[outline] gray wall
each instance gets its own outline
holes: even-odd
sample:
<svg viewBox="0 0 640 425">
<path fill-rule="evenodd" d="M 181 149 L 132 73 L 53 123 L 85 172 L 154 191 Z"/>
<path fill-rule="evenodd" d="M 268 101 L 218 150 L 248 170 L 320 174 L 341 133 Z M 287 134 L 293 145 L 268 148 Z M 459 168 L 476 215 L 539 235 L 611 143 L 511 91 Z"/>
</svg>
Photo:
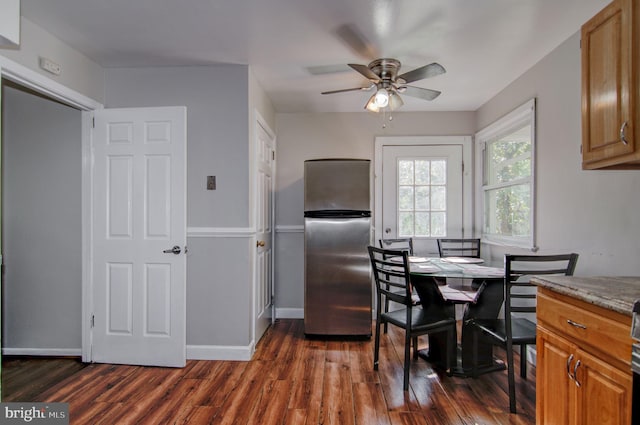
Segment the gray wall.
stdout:
<svg viewBox="0 0 640 425">
<path fill-rule="evenodd" d="M 536 235 L 540 253 L 575 252 L 580 254 L 576 275 L 640 275 L 640 262 L 638 258 L 640 245 L 640 171 L 631 170 L 617 171 L 582 171 L 581 165 L 580 145 L 581 141 L 580 38 L 577 32 L 546 57 L 484 105 L 477 112 L 477 128 L 481 129 L 532 97 L 537 97 L 537 180 Z M 488 245 L 483 252 L 499 262 L 505 252 L 517 253 L 517 250 Z M 481 221 L 477 215 L 477 227 Z"/>
<path fill-rule="evenodd" d="M 21 37 L 19 49 L 0 49 L 0 55 L 13 61 L 64 86 L 80 93 L 101 103 L 104 101 L 104 71 L 102 67 L 79 52 L 73 49 L 46 31 L 28 20 L 21 18 Z M 49 73 L 39 68 L 39 56 L 48 58 L 61 65 L 62 72 L 57 76 Z"/>
<path fill-rule="evenodd" d="M 80 112 L 55 102 L 3 85 L 2 102 L 3 135 L 2 140 L 3 252 L 4 256 L 3 295 L 3 349 L 42 349 L 51 354 L 74 354 L 79 354 L 81 346 L 81 153 Z"/>
<path fill-rule="evenodd" d="M 106 70 L 106 107 L 187 106 L 187 228 L 247 228 L 250 222 L 249 189 L 248 67 L 239 65 L 223 65 L 207 67 L 127 68 Z M 192 237 L 188 230 L 187 285 L 187 345 L 216 345 L 245 346 L 250 343 L 251 246 L 249 237 L 226 237 L 211 230 L 206 237 Z M 206 175 L 216 175 L 218 188 L 214 191 L 206 191 Z"/>
<path fill-rule="evenodd" d="M 303 218 L 303 163 L 306 159 L 330 157 L 349 157 L 374 159 L 374 142 L 376 136 L 455 135 L 471 135 L 475 130 L 475 112 L 447 112 L 429 113 L 401 112 L 393 115 L 393 120 L 383 129 L 381 115 L 366 113 L 297 113 L 277 114 L 278 158 L 276 205 L 276 250 L 275 255 L 276 303 L 279 317 L 302 317 L 304 289 L 303 254 L 304 249 Z"/>
</svg>

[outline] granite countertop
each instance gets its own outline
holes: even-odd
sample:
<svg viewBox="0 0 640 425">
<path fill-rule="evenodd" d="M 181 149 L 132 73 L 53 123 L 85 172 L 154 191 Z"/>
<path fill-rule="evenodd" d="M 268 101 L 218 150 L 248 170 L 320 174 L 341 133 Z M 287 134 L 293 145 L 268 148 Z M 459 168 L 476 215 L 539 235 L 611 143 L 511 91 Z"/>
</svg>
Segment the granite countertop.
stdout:
<svg viewBox="0 0 640 425">
<path fill-rule="evenodd" d="M 564 295 L 570 296 L 579 300 L 623 314 L 631 316 L 634 302 L 640 298 L 640 277 L 616 277 L 596 276 L 592 277 L 568 276 L 536 276 L 530 280 L 538 286 L 546 288 Z"/>
</svg>

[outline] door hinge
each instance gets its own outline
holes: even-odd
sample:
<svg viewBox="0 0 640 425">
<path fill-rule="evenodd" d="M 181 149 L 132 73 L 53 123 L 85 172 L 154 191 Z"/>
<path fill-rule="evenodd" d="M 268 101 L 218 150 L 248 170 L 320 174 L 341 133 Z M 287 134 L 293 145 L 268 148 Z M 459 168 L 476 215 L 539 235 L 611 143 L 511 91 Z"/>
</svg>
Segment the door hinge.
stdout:
<svg viewBox="0 0 640 425">
<path fill-rule="evenodd" d="M 462 168 L 462 169 L 463 174 L 465 170 L 465 165 L 463 160 L 461 164 Z"/>
<path fill-rule="evenodd" d="M 92 117 L 92 128 L 95 128 L 95 117 Z"/>
<path fill-rule="evenodd" d="M 581 143 L 580 148 L 580 154 L 584 153 L 583 152 L 583 146 Z"/>
<path fill-rule="evenodd" d="M 91 318 L 91 324 L 90 322 L 91 328 L 94 328 L 95 324 L 95 315 L 92 315 Z"/>
<path fill-rule="evenodd" d="M 272 160 L 275 160 L 275 151 L 272 151 Z"/>
</svg>

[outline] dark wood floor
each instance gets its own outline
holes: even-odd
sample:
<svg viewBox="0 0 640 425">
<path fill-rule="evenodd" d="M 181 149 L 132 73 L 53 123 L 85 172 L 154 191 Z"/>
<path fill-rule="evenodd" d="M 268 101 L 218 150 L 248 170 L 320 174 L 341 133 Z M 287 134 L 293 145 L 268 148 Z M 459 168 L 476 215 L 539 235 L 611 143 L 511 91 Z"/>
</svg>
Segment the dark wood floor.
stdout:
<svg viewBox="0 0 640 425">
<path fill-rule="evenodd" d="M 259 343 L 253 360 L 249 362 L 215 361 L 189 361 L 183 369 L 95 364 L 85 365 L 73 359 L 32 359 L 7 358 L 3 361 L 2 376 L 3 401 L 41 401 L 70 403 L 71 424 L 297 424 L 535 424 L 535 370 L 531 370 L 528 381 L 517 379 L 518 415 L 509 414 L 505 371 L 488 374 L 477 379 L 449 377 L 433 369 L 428 362 L 419 359 L 412 364 L 410 390 L 402 392 L 402 333 L 390 328 L 388 335 L 382 338 L 379 372 L 372 370 L 372 341 L 325 341 L 304 339 L 302 320 L 279 320 Z M 497 350 L 498 357 L 505 353 Z"/>
</svg>

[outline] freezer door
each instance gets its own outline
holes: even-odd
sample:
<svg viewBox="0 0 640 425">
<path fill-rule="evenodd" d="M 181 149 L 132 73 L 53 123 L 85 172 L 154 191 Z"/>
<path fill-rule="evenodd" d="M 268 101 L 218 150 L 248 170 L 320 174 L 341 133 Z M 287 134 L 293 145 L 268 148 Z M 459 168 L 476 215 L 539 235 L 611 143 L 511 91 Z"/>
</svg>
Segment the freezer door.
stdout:
<svg viewBox="0 0 640 425">
<path fill-rule="evenodd" d="M 341 218 L 333 219 L 305 218 L 305 297 L 304 314 L 305 334 L 310 335 L 334 335 L 371 336 L 372 316 L 372 285 L 367 247 L 370 243 L 371 218 Z"/>
<path fill-rule="evenodd" d="M 370 211 L 370 160 L 348 160 L 311 160 L 305 161 L 304 184 L 304 211 L 343 210 Z"/>
</svg>

